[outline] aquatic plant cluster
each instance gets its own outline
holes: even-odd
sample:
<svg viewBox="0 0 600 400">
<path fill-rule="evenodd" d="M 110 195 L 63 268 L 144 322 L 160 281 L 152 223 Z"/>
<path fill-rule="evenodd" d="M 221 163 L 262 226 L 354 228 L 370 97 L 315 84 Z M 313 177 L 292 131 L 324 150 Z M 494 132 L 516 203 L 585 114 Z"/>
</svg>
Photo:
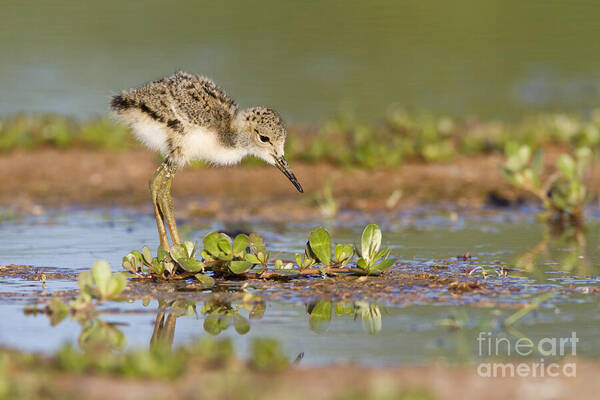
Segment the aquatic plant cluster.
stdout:
<svg viewBox="0 0 600 400">
<path fill-rule="evenodd" d="M 113 273 L 110 265 L 105 261 L 101 260 L 94 263 L 90 270 L 82 271 L 79 275 L 78 281 L 79 291 L 77 297 L 67 304 L 57 297 L 53 297 L 48 303 L 45 312 L 50 316 L 50 321 L 53 326 L 58 324 L 69 315 L 83 323 L 88 323 L 96 313 L 96 306 L 105 301 L 114 301 L 123 300 L 122 293 L 127 285 L 127 277 L 125 273 Z M 93 324 L 88 326 L 91 331 L 95 331 L 100 327 Z M 25 309 L 29 313 L 36 313 L 37 309 Z"/>
<path fill-rule="evenodd" d="M 242 351 L 238 351 L 230 339 L 203 338 L 171 350 L 164 347 L 118 351 L 107 351 L 101 347 L 95 350 L 82 352 L 67 344 L 51 355 L 0 349 L 0 400 L 27 399 L 73 399 L 90 398 L 90 393 L 98 393 L 96 397 L 110 393 L 110 398 L 131 398 L 131 392 L 139 398 L 213 398 L 217 399 L 234 398 L 273 398 L 272 393 L 285 393 L 281 398 L 298 399 L 306 398 L 311 391 L 304 391 L 305 384 L 289 385 L 292 379 L 298 380 L 298 371 L 290 375 L 287 371 L 298 359 L 290 361 L 286 355 L 280 342 L 274 339 L 254 338 L 250 341 L 248 361 L 240 360 Z M 366 386 L 362 381 L 355 385 L 342 386 L 337 390 L 339 399 L 382 399 L 427 400 L 435 398 L 424 389 L 399 390 L 392 385 L 392 377 L 385 381 L 379 379 L 372 384 Z M 198 384 L 198 376 L 203 378 Z"/>
<path fill-rule="evenodd" d="M 542 114 L 526 117 L 515 123 L 496 121 L 483 121 L 472 118 L 455 118 L 424 113 L 410 113 L 400 107 L 390 109 L 385 119 L 379 124 L 366 123 L 359 121 L 351 115 L 340 115 L 311 128 L 296 126 L 290 127 L 286 153 L 288 159 L 310 162 L 326 162 L 338 165 L 358 166 L 369 168 L 398 165 L 407 160 L 416 159 L 428 162 L 447 162 L 460 155 L 501 153 L 509 142 L 515 141 L 536 148 L 543 145 L 556 144 L 595 147 L 600 143 L 600 109 L 583 118 L 569 114 Z M 109 149 L 125 149 L 138 146 L 126 128 L 113 122 L 107 117 L 83 122 L 59 115 L 28 116 L 23 113 L 11 117 L 0 119 L 0 153 L 18 149 L 29 149 L 47 146 L 60 148 L 83 147 Z"/>
<path fill-rule="evenodd" d="M 542 164 L 543 152 L 540 148 L 534 155 L 531 146 L 511 142 L 505 147 L 506 161 L 502 169 L 505 176 L 512 184 L 536 196 L 542 203 L 546 211 L 543 217 L 550 222 L 563 226 L 570 225 L 581 228 L 584 223 L 584 208 L 590 194 L 585 186 L 584 180 L 594 158 L 592 150 L 588 147 L 583 146 L 576 149 L 573 156 L 568 154 L 561 154 L 558 158 L 552 174 L 545 179 L 542 175 Z"/>
<path fill-rule="evenodd" d="M 132 277 L 157 279 L 161 280 L 180 279 L 195 276 L 199 283 L 208 287 L 214 285 L 214 279 L 205 273 L 212 270 L 213 276 L 241 275 L 252 271 L 259 278 L 278 276 L 288 276 L 292 274 L 305 274 L 313 272 L 318 275 L 345 273 L 364 275 L 377 275 L 392 266 L 396 260 L 389 257 L 390 253 L 388 248 L 381 249 L 382 239 L 381 229 L 375 224 L 369 224 L 363 230 L 360 247 L 355 247 L 351 244 L 337 244 L 332 251 L 331 237 L 326 229 L 319 227 L 311 231 L 305 247 L 304 255 L 296 254 L 295 263 L 278 259 L 272 263 L 273 268 L 269 268 L 271 255 L 260 235 L 256 233 L 247 234 L 239 234 L 233 239 L 223 232 L 210 232 L 203 238 L 203 248 L 200 252 L 201 259 L 196 259 L 197 244 L 187 241 L 173 247 L 167 251 L 160 245 L 154 258 L 149 248 L 144 246 L 141 252 L 135 250 L 126 255 L 122 262 L 123 268 L 130 272 Z M 354 267 L 349 265 L 355 254 L 359 256 Z"/>
<path fill-rule="evenodd" d="M 69 344 L 64 344 L 51 359 L 38 357 L 31 354 L 22 354 L 15 351 L 0 349 L 0 398 L 7 399 L 16 397 L 2 395 L 13 394 L 10 389 L 17 389 L 2 379 L 8 378 L 6 367 L 20 365 L 31 371 L 46 368 L 52 368 L 57 371 L 68 371 L 80 374 L 88 373 L 123 376 L 129 378 L 139 378 L 163 380 L 173 380 L 184 374 L 194 362 L 197 367 L 206 367 L 223 369 L 238 363 L 232 342 L 228 339 L 202 338 L 184 346 L 173 349 L 168 346 L 152 346 L 148 349 L 140 349 L 118 352 L 110 351 L 111 347 L 105 342 L 98 342 L 96 346 L 85 348 L 83 353 Z M 284 369 L 289 366 L 289 361 L 283 353 L 280 343 L 271 339 L 256 338 L 251 341 L 250 357 L 244 368 L 272 372 Z"/>
<path fill-rule="evenodd" d="M 18 114 L 11 117 L 0 118 L 0 152 L 6 152 L 16 149 L 22 149 L 26 150 L 43 147 L 52 147 L 62 149 L 73 147 L 116 150 L 127 149 L 135 145 L 135 140 L 127 128 L 117 124 L 108 118 L 100 118 L 82 122 L 66 116 L 55 114 L 36 116 L 29 116 L 25 114 Z"/>
<path fill-rule="evenodd" d="M 495 153 L 501 153 L 507 144 L 514 141 L 536 148 L 545 145 L 556 144 L 560 145 L 597 147 L 600 143 L 600 109 L 593 113 L 586 119 L 568 114 L 541 114 L 527 117 L 515 123 L 496 121 L 482 121 L 472 118 L 461 119 L 422 113 L 410 113 L 398 107 L 391 109 L 383 122 L 377 125 L 361 123 L 351 116 L 341 116 L 323 123 L 316 131 L 303 135 L 290 135 L 288 142 L 288 151 L 291 157 L 309 161 L 327 161 L 335 164 L 368 167 L 393 166 L 401 164 L 404 160 L 416 159 L 428 162 L 448 162 L 460 155 L 473 155 Z"/>
</svg>

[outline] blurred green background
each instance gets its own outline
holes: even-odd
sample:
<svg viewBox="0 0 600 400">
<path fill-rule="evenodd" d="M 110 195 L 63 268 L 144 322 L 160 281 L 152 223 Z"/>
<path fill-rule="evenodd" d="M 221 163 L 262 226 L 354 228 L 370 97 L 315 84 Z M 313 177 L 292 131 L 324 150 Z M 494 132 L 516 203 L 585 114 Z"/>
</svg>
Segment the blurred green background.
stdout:
<svg viewBox="0 0 600 400">
<path fill-rule="evenodd" d="M 136 1 L 109 0 L 95 1 L 1 0 L 0 7 L 0 116 L 20 112 L 56 112 L 85 118 L 106 113 L 108 96 L 118 91 L 182 69 L 212 77 L 243 106 L 263 103 L 276 108 L 291 122 L 317 122 L 341 110 L 350 110 L 363 120 L 381 120 L 390 104 L 399 104 L 413 110 L 427 110 L 434 113 L 513 119 L 534 111 L 566 111 L 585 112 L 600 104 L 600 2 L 592 0 L 506 0 L 296 1 L 170 1 L 158 0 Z"/>
</svg>

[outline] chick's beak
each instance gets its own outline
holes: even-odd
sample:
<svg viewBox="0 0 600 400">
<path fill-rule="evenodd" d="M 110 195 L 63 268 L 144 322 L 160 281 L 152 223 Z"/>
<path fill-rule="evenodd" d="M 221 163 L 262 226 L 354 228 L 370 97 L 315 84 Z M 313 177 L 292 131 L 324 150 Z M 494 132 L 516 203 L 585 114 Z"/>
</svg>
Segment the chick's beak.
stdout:
<svg viewBox="0 0 600 400">
<path fill-rule="evenodd" d="M 279 157 L 274 156 L 275 164 L 278 168 L 292 183 L 299 192 L 303 194 L 303 189 L 294 174 L 291 170 L 287 162 L 283 156 Z"/>
</svg>

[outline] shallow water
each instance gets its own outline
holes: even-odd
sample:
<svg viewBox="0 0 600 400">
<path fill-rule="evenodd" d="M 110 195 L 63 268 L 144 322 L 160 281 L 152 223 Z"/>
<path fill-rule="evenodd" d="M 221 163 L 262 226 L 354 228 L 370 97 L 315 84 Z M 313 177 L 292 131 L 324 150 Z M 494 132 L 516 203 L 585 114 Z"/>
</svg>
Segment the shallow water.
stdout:
<svg viewBox="0 0 600 400">
<path fill-rule="evenodd" d="M 307 122 L 329 117 L 337 110 L 354 109 L 362 119 L 380 120 L 391 103 L 441 113 L 510 117 L 538 110 L 585 111 L 598 106 L 600 98 L 599 3 L 591 0 L 550 1 L 542 0 L 442 1 L 407 0 L 399 2 L 350 0 L 287 2 L 268 0 L 256 3 L 239 0 L 226 3 L 183 0 L 166 4 L 162 1 L 126 2 L 115 0 L 97 2 L 4 0 L 0 5 L 0 55 L 0 92 L 8 94 L 0 98 L 0 114 L 20 112 L 48 111 L 85 116 L 105 113 L 109 96 L 123 89 L 166 75 L 179 68 L 212 77 L 243 105 L 266 104 L 279 110 L 289 120 Z"/>
<path fill-rule="evenodd" d="M 575 331 L 579 340 L 576 354 L 582 356 L 600 356 L 600 342 L 596 336 L 600 325 L 600 303 L 598 293 L 588 293 L 600 287 L 599 220 L 591 215 L 585 235 L 580 237 L 567 233 L 556 237 L 527 210 L 462 212 L 435 209 L 387 216 L 379 222 L 384 232 L 384 243 L 390 246 L 406 271 L 429 271 L 433 265 L 448 265 L 449 274 L 466 264 L 508 270 L 508 276 L 502 279 L 491 272 L 486 281 L 493 287 L 519 287 L 518 294 L 507 291 L 453 296 L 436 288 L 420 300 L 397 305 L 393 302 L 374 304 L 368 300 L 331 304 L 330 318 L 317 319 L 309 313 L 319 300 L 324 305 L 332 299 L 321 296 L 309 305 L 302 297 L 267 302 L 263 318 L 249 318 L 250 331 L 242 336 L 230 325 L 218 337 L 231 337 L 243 357 L 253 336 L 279 338 L 291 360 L 303 352 L 302 365 L 349 361 L 378 365 L 386 364 L 419 363 L 435 358 L 451 361 L 473 361 L 480 357 L 477 338 L 481 331 L 515 338 L 524 335 L 536 340 L 545 337 L 569 337 Z M 153 216 L 123 210 L 89 211 L 71 209 L 46 215 L 0 222 L 0 264 L 25 264 L 71 271 L 89 267 L 97 259 L 106 258 L 118 272 L 122 255 L 147 243 L 152 248 L 157 245 Z M 66 320 L 53 328 L 45 315 L 31 316 L 24 314 L 24 307 L 33 301 L 27 294 L 40 293 L 41 282 L 0 277 L 0 293 L 17 293 L 25 296 L 0 297 L 0 345 L 49 352 L 66 342 L 76 342 L 83 329 L 76 321 Z M 216 224 L 181 221 L 187 239 L 200 240 L 208 230 L 259 231 L 277 258 L 292 259 L 294 252 L 302 251 L 309 229 L 324 222 Z M 145 305 L 139 300 L 128 303 L 106 302 L 99 320 L 118 324 L 108 329 L 116 329 L 124 335 L 127 347 L 140 347 L 149 345 L 159 305 L 156 298 Z M 181 314 L 176 320 L 174 344 L 184 344 L 195 338 L 209 335 L 203 327 L 208 316 L 202 313 L 203 301 L 198 300 L 195 311 L 175 307 L 173 312 Z M 565 290 L 510 328 L 503 327 L 503 321 L 517 310 L 508 306 L 529 303 L 541 293 L 552 288 Z M 332 223 L 328 227 L 335 242 L 356 242 L 364 223 L 358 214 L 354 222 Z M 46 292 L 77 289 L 73 281 L 47 280 Z M 226 306 L 248 319 L 252 305 L 238 301 Z M 456 258 L 469 250 L 472 259 L 461 261 Z"/>
</svg>

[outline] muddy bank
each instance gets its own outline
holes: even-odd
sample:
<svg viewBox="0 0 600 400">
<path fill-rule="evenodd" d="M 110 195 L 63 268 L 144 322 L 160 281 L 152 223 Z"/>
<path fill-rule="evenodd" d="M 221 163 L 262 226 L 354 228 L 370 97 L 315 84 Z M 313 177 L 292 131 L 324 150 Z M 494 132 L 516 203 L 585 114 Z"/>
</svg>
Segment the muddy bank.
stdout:
<svg viewBox="0 0 600 400">
<path fill-rule="evenodd" d="M 503 161 L 502 156 L 493 155 L 460 159 L 450 164 L 431 164 L 411 162 L 396 168 L 371 170 L 347 169 L 321 164 L 306 164 L 294 163 L 293 167 L 306 192 L 303 196 L 298 194 L 284 176 L 273 167 L 260 165 L 219 168 L 206 167 L 186 168 L 176 174 L 173 190 L 178 217 L 198 216 L 214 217 L 224 220 L 252 218 L 283 219 L 318 218 L 321 214 L 317 205 L 327 181 L 331 179 L 333 196 L 340 210 L 371 211 L 408 208 L 425 203 L 451 203 L 455 205 L 475 207 L 486 204 L 507 205 L 529 198 L 506 183 L 499 169 Z M 0 156 L 1 175 L 0 206 L 27 212 L 42 212 L 45 207 L 76 205 L 108 207 L 134 207 L 150 212 L 148 189 L 148 181 L 159 162 L 156 155 L 147 151 L 109 152 L 74 149 L 64 151 L 44 149 L 27 152 L 15 152 Z"/>
<path fill-rule="evenodd" d="M 12 398 L 55 398 L 68 399 L 75 398 L 104 399 L 109 392 L 112 399 L 178 398 L 201 399 L 258 398 L 305 399 L 389 399 L 393 398 L 406 399 L 549 399 L 568 398 L 593 399 L 600 389 L 600 384 L 597 376 L 600 370 L 600 364 L 582 359 L 564 360 L 569 363 L 576 362 L 576 377 L 543 377 L 485 378 L 479 377 L 475 366 L 452 367 L 439 364 L 390 368 L 369 368 L 346 365 L 306 368 L 289 368 L 282 372 L 261 372 L 253 370 L 240 361 L 232 360 L 220 365 L 208 365 L 200 360 L 191 359 L 183 374 L 173 380 L 152 380 L 112 375 L 71 372 L 58 369 L 51 358 L 34 356 L 23 356 L 11 351 L 0 350 L 4 367 L 0 372 L 1 389 Z"/>
<path fill-rule="evenodd" d="M 193 279 L 158 282 L 148 279 L 131 279 L 123 293 L 124 298 L 131 300 L 161 299 L 165 301 L 179 301 L 231 303 L 238 302 L 260 303 L 274 301 L 309 304 L 321 301 L 340 302 L 367 301 L 386 306 L 402 306 L 418 304 L 440 304 L 464 306 L 520 308 L 528 305 L 530 301 L 515 301 L 516 297 L 533 289 L 539 294 L 551 291 L 559 295 L 598 296 L 598 287 L 579 287 L 572 285 L 558 289 L 544 286 L 523 285 L 518 279 L 483 278 L 469 274 L 475 266 L 450 262 L 430 267 L 420 266 L 397 265 L 378 276 L 362 277 L 351 275 L 330 275 L 326 278 L 298 277 L 287 279 L 283 273 L 280 279 L 242 279 L 235 277 L 217 279 L 216 286 L 209 289 L 196 283 Z M 0 265 L 0 284 L 10 278 L 22 281 L 63 281 L 77 283 L 78 274 L 66 269 L 14 265 Z M 19 299 L 42 310 L 52 298 L 57 297 L 67 302 L 76 298 L 77 289 L 47 292 L 41 283 L 39 287 L 31 287 L 27 293 L 1 292 L 0 298 L 6 301 Z"/>
</svg>

